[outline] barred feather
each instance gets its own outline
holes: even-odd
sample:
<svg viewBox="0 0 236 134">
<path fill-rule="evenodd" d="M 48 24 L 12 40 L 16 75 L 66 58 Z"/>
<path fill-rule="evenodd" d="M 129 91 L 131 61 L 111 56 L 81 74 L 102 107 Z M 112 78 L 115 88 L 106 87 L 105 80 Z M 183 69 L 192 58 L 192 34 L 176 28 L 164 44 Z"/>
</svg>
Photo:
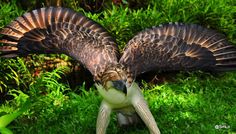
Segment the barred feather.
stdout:
<svg viewBox="0 0 236 134">
<path fill-rule="evenodd" d="M 66 8 L 55 7 L 51 7 L 47 8 L 43 8 L 39 9 L 26 13 L 20 17 L 13 21 L 7 26 L 5 28 L 1 29 L 0 34 L 3 35 L 0 39 L 0 43 L 4 43 L 5 45 L 0 47 L 0 57 L 14 57 L 19 55 L 21 56 L 27 55 L 31 53 L 64 53 L 76 59 L 88 68 L 92 74 L 97 74 L 105 69 L 107 65 L 113 64 L 117 64 L 117 59 L 118 49 L 116 44 L 112 38 L 109 34 L 103 27 L 86 17 L 81 14 Z M 11 45 L 14 49 L 10 49 Z"/>
<path fill-rule="evenodd" d="M 224 35 L 220 34 L 213 30 L 208 29 L 194 24 L 186 24 L 176 23 L 172 24 L 160 25 L 159 27 L 155 27 L 143 31 L 138 34 L 129 41 L 124 52 L 124 53 L 119 62 L 130 69 L 135 75 L 153 70 L 164 70 L 162 71 L 171 70 L 202 70 L 221 71 L 236 70 L 236 47 L 229 44 Z"/>
</svg>

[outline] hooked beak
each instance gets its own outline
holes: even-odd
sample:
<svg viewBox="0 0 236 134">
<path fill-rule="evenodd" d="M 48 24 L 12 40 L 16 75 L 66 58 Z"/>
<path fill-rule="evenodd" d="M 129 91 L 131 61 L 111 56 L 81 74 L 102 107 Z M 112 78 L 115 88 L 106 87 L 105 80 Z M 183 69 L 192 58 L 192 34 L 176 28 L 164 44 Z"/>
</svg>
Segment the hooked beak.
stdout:
<svg viewBox="0 0 236 134">
<path fill-rule="evenodd" d="M 121 80 L 115 80 L 117 81 L 112 81 L 114 87 L 118 90 L 123 91 L 121 92 L 125 93 L 126 96 L 127 94 L 127 90 L 125 81 Z"/>
</svg>

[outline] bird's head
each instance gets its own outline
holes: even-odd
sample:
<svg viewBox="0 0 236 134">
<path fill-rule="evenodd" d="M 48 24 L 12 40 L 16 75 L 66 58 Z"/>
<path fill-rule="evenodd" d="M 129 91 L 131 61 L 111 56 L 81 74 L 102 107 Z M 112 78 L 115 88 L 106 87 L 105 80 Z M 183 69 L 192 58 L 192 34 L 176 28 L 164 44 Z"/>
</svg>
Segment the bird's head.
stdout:
<svg viewBox="0 0 236 134">
<path fill-rule="evenodd" d="M 130 74 L 127 70 L 127 69 L 122 66 L 122 65 L 117 64 L 112 66 L 107 67 L 104 71 L 99 77 L 99 79 L 95 84 L 99 92 L 106 101 L 112 104 L 116 104 L 116 107 L 118 104 L 122 104 L 127 101 L 129 94 L 130 96 L 131 91 L 130 89 L 132 81 L 132 78 Z"/>
<path fill-rule="evenodd" d="M 129 87 L 130 80 L 129 75 L 125 68 L 122 66 L 118 64 L 117 65 L 111 66 L 105 69 L 106 70 L 102 73 L 100 81 L 101 81 L 101 85 L 106 89 L 104 90 L 108 90 L 112 88 L 117 90 L 118 91 L 123 92 L 126 96 L 127 92 L 127 88 Z"/>
<path fill-rule="evenodd" d="M 125 94 L 127 94 L 127 88 L 129 88 L 133 80 L 131 74 L 125 67 L 119 64 L 118 64 L 107 67 L 102 73 L 101 73 L 96 77 L 95 78 L 95 82 L 101 86 L 107 91 L 112 88 L 124 93 Z"/>
</svg>

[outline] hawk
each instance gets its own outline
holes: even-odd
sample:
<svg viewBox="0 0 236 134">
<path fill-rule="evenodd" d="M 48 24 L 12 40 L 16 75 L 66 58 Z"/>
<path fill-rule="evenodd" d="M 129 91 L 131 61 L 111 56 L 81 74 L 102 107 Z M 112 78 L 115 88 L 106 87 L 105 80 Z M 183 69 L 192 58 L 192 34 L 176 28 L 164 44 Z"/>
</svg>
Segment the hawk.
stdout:
<svg viewBox="0 0 236 134">
<path fill-rule="evenodd" d="M 117 112 L 118 122 L 124 125 L 134 122 L 137 116 L 141 118 L 152 134 L 158 134 L 160 131 L 153 116 L 150 111 L 139 87 L 135 80 L 137 76 L 143 73 L 151 71 L 176 71 L 180 70 L 187 71 L 195 70 L 214 71 L 228 71 L 236 69 L 236 47 L 229 44 L 225 36 L 212 30 L 193 24 L 172 23 L 150 28 L 140 32 L 131 39 L 127 44 L 122 55 L 120 55 L 116 42 L 102 26 L 81 14 L 70 9 L 59 7 L 48 7 L 39 9 L 26 13 L 22 16 L 17 18 L 0 31 L 1 37 L 0 42 L 6 45 L 0 47 L 0 56 L 10 58 L 10 57 L 23 56 L 34 53 L 38 54 L 43 53 L 47 54 L 52 53 L 66 54 L 75 59 L 86 68 L 90 71 L 94 79 L 96 88 L 103 98 L 97 118 L 96 134 L 104 134 L 109 123 L 110 114 L 113 111 Z"/>
</svg>

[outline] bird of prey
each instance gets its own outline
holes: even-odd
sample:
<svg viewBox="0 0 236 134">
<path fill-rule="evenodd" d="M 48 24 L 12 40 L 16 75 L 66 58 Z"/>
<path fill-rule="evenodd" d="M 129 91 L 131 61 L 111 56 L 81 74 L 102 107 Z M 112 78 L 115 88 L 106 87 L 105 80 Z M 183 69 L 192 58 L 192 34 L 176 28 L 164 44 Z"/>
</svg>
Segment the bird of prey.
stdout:
<svg viewBox="0 0 236 134">
<path fill-rule="evenodd" d="M 122 55 L 120 55 L 116 42 L 102 26 L 81 14 L 69 9 L 60 7 L 50 7 L 39 9 L 26 13 L 22 16 L 17 18 L 0 31 L 1 37 L 0 42 L 6 45 L 0 47 L 0 57 L 9 57 L 24 56 L 33 53 L 63 53 L 75 59 L 86 68 L 90 71 L 94 78 L 96 88 L 103 98 L 97 118 L 96 134 L 104 134 L 109 123 L 109 118 L 112 111 L 117 112 L 118 122 L 124 125 L 134 122 L 138 115 L 152 134 L 158 134 L 160 131 L 153 116 L 150 111 L 148 106 L 137 83 L 135 82 L 135 78 L 140 74 L 151 71 L 176 71 L 180 70 L 187 71 L 195 70 L 214 71 L 228 71 L 236 69 L 236 47 L 229 44 L 225 36 L 212 30 L 193 24 L 172 23 L 150 28 L 140 32 L 127 43 Z"/>
</svg>

